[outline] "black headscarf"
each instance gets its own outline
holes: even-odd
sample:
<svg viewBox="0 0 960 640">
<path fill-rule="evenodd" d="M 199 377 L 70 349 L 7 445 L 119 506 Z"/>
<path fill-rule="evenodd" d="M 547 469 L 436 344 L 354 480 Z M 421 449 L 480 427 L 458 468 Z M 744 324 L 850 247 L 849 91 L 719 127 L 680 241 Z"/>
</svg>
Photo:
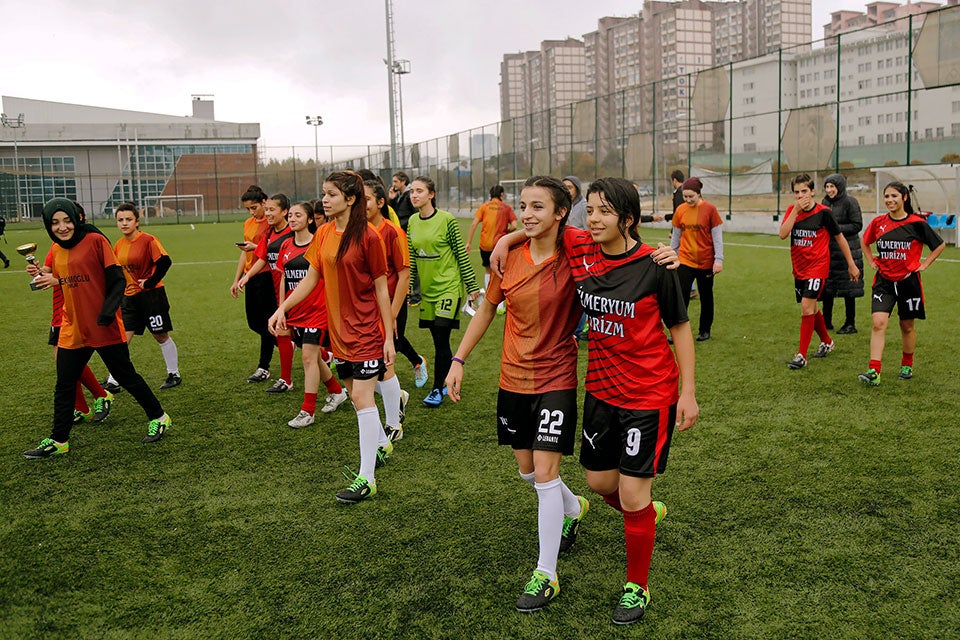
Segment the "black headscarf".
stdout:
<svg viewBox="0 0 960 640">
<path fill-rule="evenodd" d="M 830 206 L 844 199 L 845 195 L 846 181 L 843 175 L 839 174 L 831 174 L 824 180 L 824 184 L 833 184 L 837 189 L 837 195 L 832 198 L 828 195 L 824 197 L 823 204 Z"/>
<path fill-rule="evenodd" d="M 100 233 L 98 229 L 91 224 L 81 223 L 79 213 L 74 203 L 70 199 L 57 197 L 50 200 L 44 205 L 42 213 L 43 221 L 48 234 L 53 242 L 66 249 L 70 249 L 79 244 L 88 233 Z M 61 240 L 52 232 L 53 216 L 58 210 L 66 213 L 75 226 L 74 236 L 67 240 Z"/>
</svg>

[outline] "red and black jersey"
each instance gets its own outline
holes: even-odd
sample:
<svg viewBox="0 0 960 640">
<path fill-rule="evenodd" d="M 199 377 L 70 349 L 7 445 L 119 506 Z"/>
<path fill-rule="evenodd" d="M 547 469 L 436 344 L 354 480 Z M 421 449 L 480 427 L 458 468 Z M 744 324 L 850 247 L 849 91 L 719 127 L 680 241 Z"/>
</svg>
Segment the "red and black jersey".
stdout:
<svg viewBox="0 0 960 640">
<path fill-rule="evenodd" d="M 869 224 L 863 235 L 863 242 L 868 245 L 876 243 L 878 255 L 876 261 L 878 273 L 887 280 L 898 282 L 903 280 L 918 269 L 921 261 L 923 245 L 927 245 L 932 251 L 945 242 L 929 225 L 923 218 L 915 214 L 908 214 L 904 219 L 896 220 L 888 214 L 877 217 Z"/>
<path fill-rule="evenodd" d="M 268 232 L 264 235 L 254 252 L 257 258 L 264 260 L 268 263 L 273 281 L 275 292 L 279 292 L 281 276 L 281 274 L 276 265 L 277 259 L 281 246 L 286 239 L 293 237 L 293 233 L 288 226 L 279 232 L 271 227 Z"/>
<path fill-rule="evenodd" d="M 310 265 L 304 255 L 310 245 L 309 241 L 303 246 L 297 245 L 294 237 L 288 237 L 281 246 L 276 263 L 279 272 L 283 274 L 285 289 L 285 297 L 288 297 L 306 275 Z M 286 313 L 287 324 L 293 327 L 327 329 L 327 315 L 323 282 L 321 281 L 303 301 Z"/>
<path fill-rule="evenodd" d="M 589 352 L 586 388 L 595 397 L 620 408 L 646 410 L 671 406 L 679 399 L 679 369 L 663 330 L 663 324 L 671 327 L 688 321 L 677 273 L 657 264 L 649 256 L 655 249 L 641 242 L 625 255 L 607 256 L 587 231 L 567 227 L 564 236 L 564 247 L 582 306 L 589 318 Z"/>
<path fill-rule="evenodd" d="M 818 202 L 811 210 L 799 212 L 791 232 L 791 254 L 794 278 L 802 280 L 819 278 L 824 280 L 829 276 L 830 259 L 829 242 L 831 238 L 841 233 L 839 226 L 829 209 Z M 791 213 L 796 205 L 790 205 L 784 217 L 784 224 Z"/>
</svg>

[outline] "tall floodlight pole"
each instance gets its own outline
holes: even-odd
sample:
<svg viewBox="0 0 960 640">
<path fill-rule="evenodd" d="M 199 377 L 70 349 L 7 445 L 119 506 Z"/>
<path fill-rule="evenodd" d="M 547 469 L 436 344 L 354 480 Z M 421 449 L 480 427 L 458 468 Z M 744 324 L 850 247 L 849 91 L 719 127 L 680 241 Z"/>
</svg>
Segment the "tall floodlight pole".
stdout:
<svg viewBox="0 0 960 640">
<path fill-rule="evenodd" d="M 306 116 L 305 118 L 306 124 L 314 126 L 315 140 L 315 174 L 316 186 L 315 197 L 319 197 L 320 191 L 319 163 L 318 158 L 318 127 L 323 124 L 322 116 Z"/>
<path fill-rule="evenodd" d="M 404 150 L 403 133 L 402 98 L 400 76 L 410 72 L 410 62 L 406 60 L 397 60 L 395 56 L 394 26 L 392 0 L 385 0 L 387 48 L 387 57 L 384 61 L 388 72 L 388 94 L 390 117 L 390 155 L 391 171 L 399 167 Z M 400 139 L 400 146 L 398 150 L 397 139 L 399 133 Z"/>
<path fill-rule="evenodd" d="M 13 138 L 14 146 L 14 175 L 16 199 L 16 216 L 19 220 L 21 213 L 21 203 L 20 180 L 18 149 L 18 143 L 15 131 Z M 24 127 L 24 114 L 20 113 L 16 118 L 10 118 L 4 112 L 0 117 L 0 122 L 4 128 L 19 129 Z"/>
</svg>

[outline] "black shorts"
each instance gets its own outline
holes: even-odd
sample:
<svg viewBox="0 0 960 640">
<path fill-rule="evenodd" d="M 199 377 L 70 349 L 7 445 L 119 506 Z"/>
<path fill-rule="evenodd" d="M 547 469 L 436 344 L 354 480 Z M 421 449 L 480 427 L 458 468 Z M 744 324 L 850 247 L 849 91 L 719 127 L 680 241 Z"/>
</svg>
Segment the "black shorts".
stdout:
<svg viewBox="0 0 960 640">
<path fill-rule="evenodd" d="M 795 279 L 795 290 L 797 303 L 800 303 L 803 298 L 819 300 L 826 285 L 826 278 L 813 278 L 804 280 Z"/>
<path fill-rule="evenodd" d="M 60 332 L 61 327 L 51 325 L 48 338 L 48 345 L 56 347 L 58 343 Z"/>
<path fill-rule="evenodd" d="M 380 359 L 355 362 L 335 360 L 337 377 L 341 379 L 368 380 L 375 378 L 379 381 L 382 381 L 386 370 L 385 364 L 382 358 Z"/>
<path fill-rule="evenodd" d="M 422 299 L 419 306 L 419 327 L 428 329 L 432 327 L 458 329 L 460 325 L 459 313 L 464 300 L 457 294 L 452 294 L 435 301 L 429 301 Z"/>
<path fill-rule="evenodd" d="M 326 340 L 326 329 L 297 327 L 290 326 L 291 338 L 296 346 L 302 348 L 304 344 L 319 346 Z"/>
<path fill-rule="evenodd" d="M 925 319 L 925 308 L 922 284 L 919 273 L 914 272 L 904 280 L 898 282 L 887 280 L 877 273 L 874 280 L 872 290 L 872 313 L 884 313 L 891 314 L 895 304 L 900 320 Z"/>
<path fill-rule="evenodd" d="M 584 404 L 583 431 L 580 454 L 580 463 L 585 469 L 593 471 L 605 471 L 617 469 L 624 475 L 645 478 L 651 478 L 665 471 L 676 415 L 676 404 L 661 409 L 647 410 L 622 409 L 597 399 L 587 392 Z"/>
<path fill-rule="evenodd" d="M 152 334 L 165 333 L 173 330 L 172 322 L 169 313 L 169 305 L 164 286 L 154 289 L 146 290 L 134 296 L 125 296 L 122 301 L 121 308 L 123 322 L 126 330 L 138 335 L 142 335 L 147 328 Z"/>
<path fill-rule="evenodd" d="M 558 452 L 571 456 L 574 450 L 575 435 L 577 424 L 577 394 L 575 389 L 552 391 L 539 394 L 522 394 L 499 389 L 497 407 L 498 433 L 498 445 L 509 445 L 516 450 L 538 450 Z"/>
<path fill-rule="evenodd" d="M 490 258 L 493 250 L 487 251 L 480 249 L 481 262 L 483 267 L 490 268 Z"/>
</svg>

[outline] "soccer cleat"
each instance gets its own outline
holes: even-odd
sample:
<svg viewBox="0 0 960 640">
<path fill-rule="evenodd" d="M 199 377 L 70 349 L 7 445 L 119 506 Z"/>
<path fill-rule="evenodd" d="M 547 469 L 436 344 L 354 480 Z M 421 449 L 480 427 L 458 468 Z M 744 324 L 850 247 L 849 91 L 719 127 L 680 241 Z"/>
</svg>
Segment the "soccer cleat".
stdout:
<svg viewBox="0 0 960 640">
<path fill-rule="evenodd" d="M 275 394 L 284 393 L 289 391 L 293 389 L 293 385 L 289 383 L 281 378 L 278 378 L 273 385 L 265 390 L 268 393 Z"/>
<path fill-rule="evenodd" d="M 355 475 L 354 479 L 347 488 L 336 493 L 335 497 L 340 502 L 347 504 L 355 504 L 376 494 L 377 492 L 377 487 L 375 482 L 368 482 L 364 476 L 359 475 Z"/>
<path fill-rule="evenodd" d="M 392 443 L 402 440 L 403 436 L 403 427 L 394 428 L 387 426 L 385 430 L 388 440 Z"/>
<path fill-rule="evenodd" d="M 821 342 L 812 357 L 817 358 L 824 358 L 835 349 L 835 344 L 832 340 L 830 343 Z"/>
<path fill-rule="evenodd" d="M 263 382 L 269 379 L 270 375 L 269 371 L 262 368 L 258 368 L 252 375 L 247 378 L 247 383 L 256 383 Z"/>
<path fill-rule="evenodd" d="M 558 580 L 552 580 L 543 572 L 535 570 L 518 600 L 516 607 L 518 611 L 528 613 L 544 609 L 559 593 L 560 589 Z"/>
<path fill-rule="evenodd" d="M 308 426 L 314 423 L 314 415 L 309 413 L 305 410 L 301 410 L 298 415 L 287 423 L 290 427 L 298 429 Z"/>
<path fill-rule="evenodd" d="M 443 400 L 444 395 L 440 389 L 434 389 L 424 398 L 423 403 L 428 406 L 436 408 L 440 406 Z"/>
<path fill-rule="evenodd" d="M 375 468 L 380 468 L 386 464 L 387 460 L 394 450 L 394 446 L 389 440 L 385 446 L 378 446 Z"/>
<path fill-rule="evenodd" d="M 650 599 L 650 594 L 648 590 L 633 582 L 627 582 L 623 588 L 623 592 L 619 602 L 613 613 L 612 619 L 615 624 L 622 625 L 632 624 L 642 619 L 645 612 L 645 608 L 649 605 Z"/>
<path fill-rule="evenodd" d="M 401 399 L 399 415 L 399 427 L 400 435 L 397 439 L 402 439 L 402 430 L 405 420 L 405 409 L 407 404 L 409 400 L 410 395 L 406 390 L 401 389 L 400 396 L 401 394 Z"/>
<path fill-rule="evenodd" d="M 797 353 L 793 359 L 787 362 L 787 365 L 790 369 L 795 370 L 801 369 L 807 366 L 807 361 L 805 357 L 801 354 Z"/>
<path fill-rule="evenodd" d="M 113 394 L 120 393 L 124 389 L 117 383 L 112 381 L 109 377 L 100 384 L 104 389 L 106 391 Z"/>
<path fill-rule="evenodd" d="M 169 373 L 164 383 L 160 387 L 161 389 L 165 389 L 174 387 L 179 386 L 182 382 L 181 376 L 177 373 Z"/>
<path fill-rule="evenodd" d="M 912 366 L 904 365 L 900 369 L 898 376 L 899 379 L 904 380 L 908 380 L 912 378 Z"/>
<path fill-rule="evenodd" d="M 838 331 L 837 329 L 837 334 L 842 335 L 856 334 L 858 331 L 854 325 L 850 324 L 844 324 Z"/>
<path fill-rule="evenodd" d="M 93 416 L 92 417 L 91 422 L 96 423 L 102 422 L 109 416 L 114 398 L 114 394 L 107 391 L 107 396 L 96 398 L 94 404 Z"/>
<path fill-rule="evenodd" d="M 148 426 L 148 434 L 142 439 L 142 443 L 151 443 L 159 441 L 163 436 L 168 428 L 172 425 L 172 421 L 168 415 L 165 413 L 160 418 L 151 420 Z"/>
<path fill-rule="evenodd" d="M 580 511 L 578 516 L 574 518 L 564 516 L 562 531 L 559 550 L 561 552 L 567 551 L 576 541 L 580 524 L 589 509 L 590 504 L 588 500 L 582 496 L 577 496 L 580 503 Z"/>
<path fill-rule="evenodd" d="M 342 389 L 340 393 L 334 394 L 328 394 L 324 405 L 321 409 L 321 413 L 331 413 L 335 410 L 348 399 L 348 395 L 346 389 Z"/>
<path fill-rule="evenodd" d="M 879 386 L 880 382 L 880 373 L 871 367 L 865 372 L 858 375 L 858 379 L 864 384 L 870 386 Z"/>
<path fill-rule="evenodd" d="M 667 513 L 667 508 L 664 502 L 657 501 L 653 501 L 652 503 L 656 514 L 655 519 L 655 525 L 659 525 L 660 522 L 666 517 Z"/>
<path fill-rule="evenodd" d="M 73 425 L 77 425 L 92 420 L 93 416 L 94 415 L 92 411 L 88 413 L 84 413 L 79 410 L 74 409 L 73 416 Z"/>
<path fill-rule="evenodd" d="M 69 443 L 58 444 L 50 438 L 45 438 L 39 444 L 37 448 L 25 451 L 23 454 L 26 459 L 41 459 L 50 457 L 56 455 L 60 455 L 68 453 L 69 449 Z"/>
<path fill-rule="evenodd" d="M 421 355 L 421 360 L 420 364 L 414 365 L 415 377 L 415 384 L 417 388 L 421 388 L 426 385 L 429 377 L 427 359 Z"/>
</svg>

